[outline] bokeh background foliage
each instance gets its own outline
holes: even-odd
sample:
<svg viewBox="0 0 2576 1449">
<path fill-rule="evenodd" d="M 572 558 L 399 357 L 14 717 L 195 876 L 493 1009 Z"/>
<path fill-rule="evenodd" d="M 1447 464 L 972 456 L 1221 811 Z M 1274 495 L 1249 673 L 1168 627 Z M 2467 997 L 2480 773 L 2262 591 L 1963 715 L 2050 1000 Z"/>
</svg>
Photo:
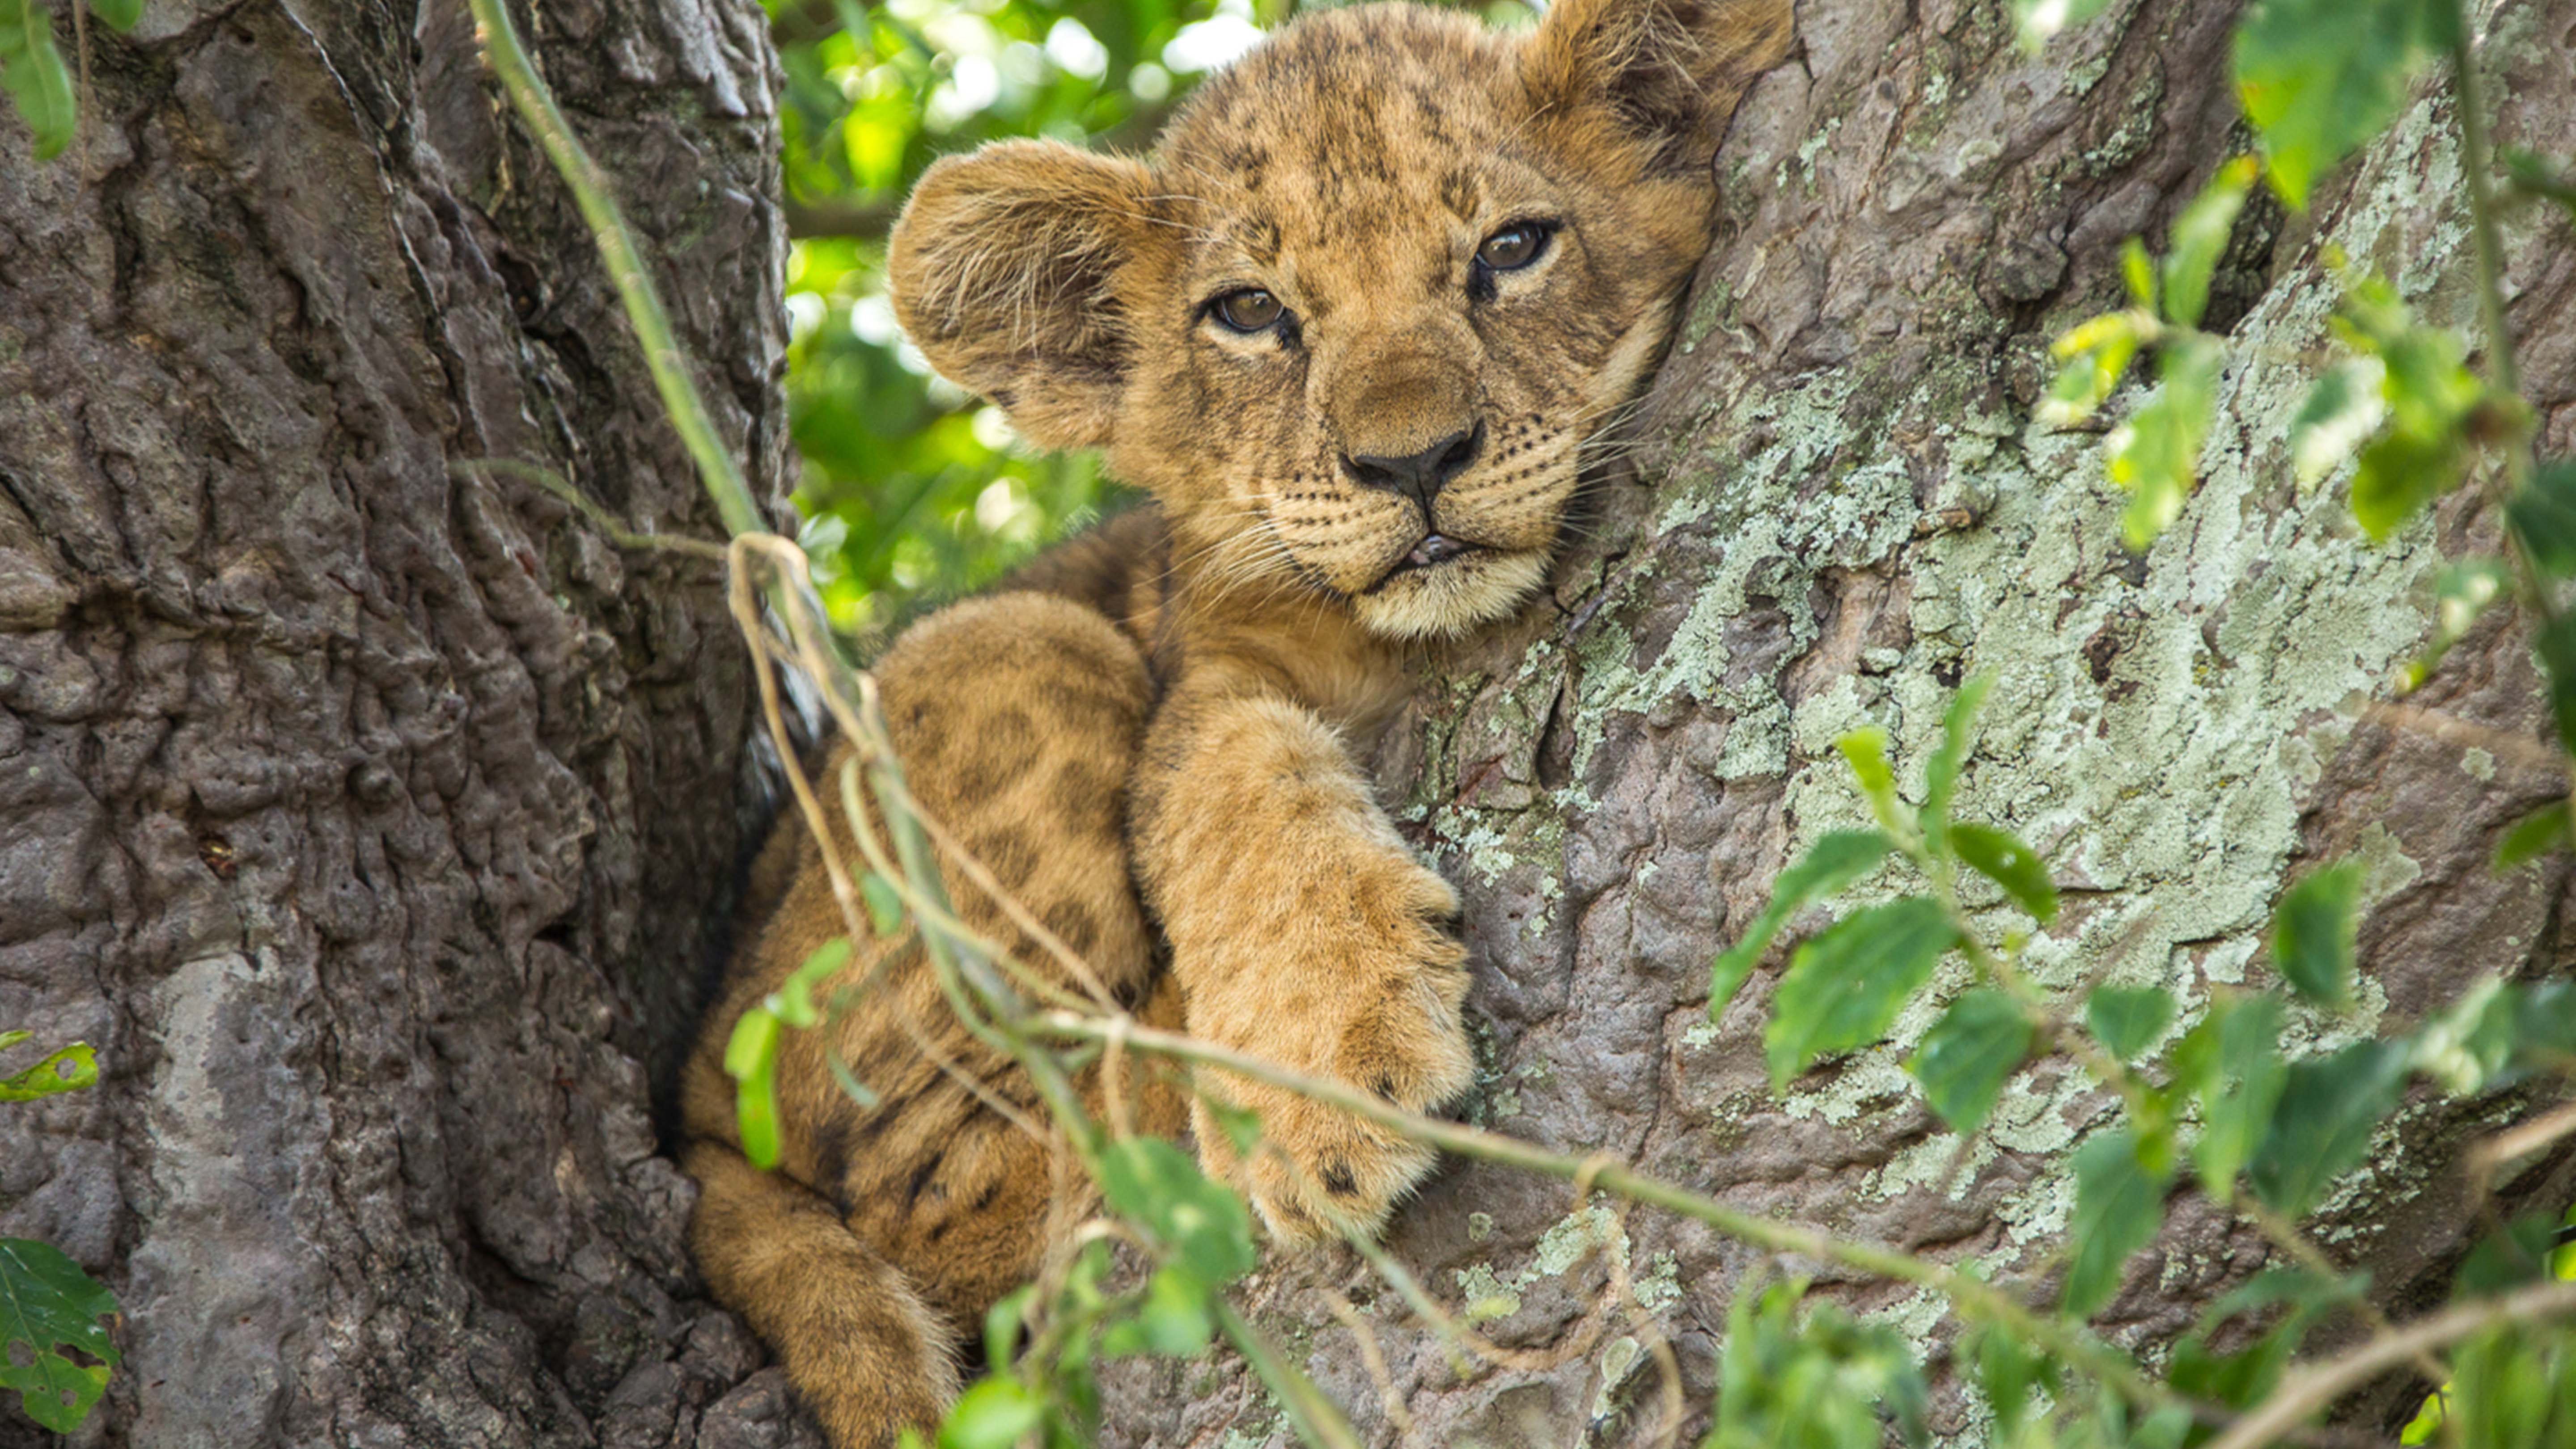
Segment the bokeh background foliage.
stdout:
<svg viewBox="0 0 2576 1449">
<path fill-rule="evenodd" d="M 1092 456 L 1042 454 L 1016 440 L 1001 414 L 931 375 L 918 352 L 902 342 L 884 286 L 885 238 L 914 180 L 940 156 L 1006 137 L 1037 136 L 1140 153 L 1191 85 L 1289 17 L 1297 0 L 770 0 L 773 30 L 785 70 L 785 178 L 793 245 L 786 286 L 793 333 L 788 384 L 806 545 L 835 623 L 850 633 L 877 634 L 918 607 L 984 585 L 1047 544 L 1126 501 Z M 1493 24 L 1528 24 L 1539 9 L 1520 0 L 1491 0 L 1479 7 Z"/>
</svg>

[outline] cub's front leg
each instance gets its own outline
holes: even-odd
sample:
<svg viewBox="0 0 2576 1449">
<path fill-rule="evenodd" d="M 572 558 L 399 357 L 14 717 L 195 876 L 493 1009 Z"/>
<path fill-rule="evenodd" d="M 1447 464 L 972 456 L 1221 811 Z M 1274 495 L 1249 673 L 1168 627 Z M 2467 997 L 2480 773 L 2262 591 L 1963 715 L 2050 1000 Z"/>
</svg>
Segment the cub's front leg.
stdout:
<svg viewBox="0 0 2576 1449">
<path fill-rule="evenodd" d="M 1184 687 L 1159 710 L 1135 787 L 1135 847 L 1145 895 L 1163 923 L 1194 1036 L 1307 1073 L 1335 1078 L 1417 1111 L 1455 1098 L 1471 1084 L 1474 1063 L 1460 1014 L 1468 983 L 1463 950 L 1447 927 L 1459 908 L 1451 886 L 1417 862 L 1374 801 L 1341 739 L 1314 711 L 1272 694 L 1193 692 Z M 1225 1098 L 1260 1114 L 1263 1145 L 1245 1162 L 1201 1103 L 1192 1114 L 1202 1160 L 1247 1191 L 1275 1237 L 1296 1244 L 1344 1227 L 1370 1233 L 1433 1165 L 1435 1152 L 1362 1119 L 1263 1084 L 1226 1076 L 1212 1083 Z"/>
</svg>

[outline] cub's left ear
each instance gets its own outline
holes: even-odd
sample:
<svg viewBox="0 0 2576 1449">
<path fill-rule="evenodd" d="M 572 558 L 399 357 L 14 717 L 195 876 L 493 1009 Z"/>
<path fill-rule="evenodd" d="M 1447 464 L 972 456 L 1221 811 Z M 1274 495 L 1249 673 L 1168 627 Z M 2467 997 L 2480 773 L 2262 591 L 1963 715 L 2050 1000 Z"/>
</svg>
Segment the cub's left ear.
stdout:
<svg viewBox="0 0 2576 1449">
<path fill-rule="evenodd" d="M 1578 128 L 1595 140 L 1624 140 L 1643 147 L 1641 171 L 1649 174 L 1709 165 L 1725 123 L 1753 79 L 1788 54 L 1793 33 L 1791 0 L 1558 0 L 1524 45 L 1522 80 L 1535 117 L 1543 125 Z"/>
<path fill-rule="evenodd" d="M 1106 444 L 1130 368 L 1134 339 L 1119 297 L 1118 278 L 1152 242 L 1151 173 L 1133 160 L 1090 154 L 1054 141 L 999 142 L 934 164 L 918 183 L 890 240 L 889 283 L 900 322 L 939 373 L 1000 405 L 1022 434 L 1043 448 L 1081 448 Z"/>
</svg>

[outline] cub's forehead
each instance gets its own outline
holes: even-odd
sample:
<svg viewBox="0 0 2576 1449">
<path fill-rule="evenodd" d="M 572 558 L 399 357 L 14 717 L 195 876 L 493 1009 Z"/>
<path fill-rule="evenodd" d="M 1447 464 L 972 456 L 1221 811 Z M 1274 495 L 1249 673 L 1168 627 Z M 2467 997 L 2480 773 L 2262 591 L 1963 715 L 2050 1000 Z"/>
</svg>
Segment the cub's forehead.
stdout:
<svg viewBox="0 0 2576 1449">
<path fill-rule="evenodd" d="M 1419 223 L 1471 222 L 1532 173 L 1512 156 L 1520 87 L 1512 43 L 1467 16 L 1408 7 L 1367 6 L 1309 14 L 1200 88 L 1167 132 L 1153 163 L 1169 189 L 1196 202 L 1205 241 L 1267 261 L 1261 253 L 1362 240 L 1400 218 Z"/>
</svg>

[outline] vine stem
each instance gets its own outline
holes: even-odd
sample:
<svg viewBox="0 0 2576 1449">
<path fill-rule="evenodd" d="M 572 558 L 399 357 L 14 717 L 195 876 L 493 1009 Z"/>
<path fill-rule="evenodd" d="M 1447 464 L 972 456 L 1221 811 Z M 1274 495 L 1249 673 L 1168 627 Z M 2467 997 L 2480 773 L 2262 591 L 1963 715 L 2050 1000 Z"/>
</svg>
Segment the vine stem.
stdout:
<svg viewBox="0 0 2576 1449">
<path fill-rule="evenodd" d="M 573 194 L 624 306 L 669 419 L 681 436 L 729 533 L 765 532 L 768 527 L 730 448 L 721 438 L 689 372 L 688 366 L 608 179 L 573 132 L 535 69 L 502 0 L 468 0 L 490 67 L 523 120 Z"/>
<path fill-rule="evenodd" d="M 803 664 L 818 680 L 837 722 L 859 743 L 868 782 L 885 816 L 903 879 L 924 908 L 913 912 L 935 971 L 967 1029 L 1021 1062 L 1056 1117 L 1064 1140 L 1098 1179 L 1102 1141 L 1061 1061 L 1025 1035 L 1029 1010 L 967 933 L 941 929 L 956 919 L 939 866 L 873 703 L 873 691 L 824 622 L 798 567 L 773 567 L 767 597 Z M 576 137 L 532 63 L 502 0 L 468 0 L 488 65 L 574 198 L 629 318 L 663 405 L 736 547 L 767 541 L 794 550 L 769 530 L 744 475 L 712 422 L 608 179 Z M 1278 1354 L 1256 1327 L 1219 1302 L 1224 1329 L 1287 1404 L 1304 1437 L 1329 1449 L 1358 1449 L 1357 1437 L 1306 1377 Z M 765 648 L 756 619 L 746 619 L 747 641 L 756 652 Z M 857 940 L 856 910 L 844 891 L 840 904 Z M 991 1016 L 980 1023 L 964 996 L 971 991 Z M 817 828 L 818 843 L 830 854 L 829 833 Z M 747 560 L 731 560 L 738 578 Z"/>
<path fill-rule="evenodd" d="M 2153 1409 L 2177 1407 L 2203 1418 L 2219 1414 L 2142 1374 L 2134 1364 L 2062 1322 L 2035 1312 L 2000 1288 L 1949 1267 L 1882 1245 L 1840 1239 L 1819 1230 L 1748 1213 L 1598 1154 L 1576 1156 L 1490 1131 L 1409 1112 L 1375 1095 L 1182 1035 L 1134 1024 L 1115 1027 L 1126 1047 L 1216 1068 L 1303 1095 L 1455 1154 L 1549 1175 L 1657 1206 L 1763 1248 L 1837 1263 L 1939 1292 L 1968 1313 L 2000 1324 L 2117 1390 L 2132 1403 Z M 1086 1040 L 1107 1041 L 1112 1024 L 1072 1013 L 1052 1012 L 1033 1019 L 1033 1031 Z"/>
<path fill-rule="evenodd" d="M 1956 895 L 1955 874 L 1944 860 L 1928 860 L 1918 853 L 1917 864 L 1932 878 L 1938 900 L 1948 914 L 1970 960 L 2014 1000 L 2035 1029 L 2121 1098 L 2132 1121 L 2142 1126 L 2156 1119 L 2154 1088 L 2132 1068 L 2103 1048 L 2049 1003 L 2043 991 L 2007 955 L 1994 952 L 1981 940 Z M 2233 1187 L 2222 1205 L 2245 1219 L 2308 1272 L 2329 1282 L 2341 1278 L 2341 1269 L 2291 1220 Z M 2354 1310 L 2374 1335 L 2385 1337 L 2396 1327 L 2376 1303 L 2364 1296 L 2354 1300 Z M 2420 1351 L 2415 1366 L 2439 1382 L 2449 1371 L 2430 1351 Z"/>
<path fill-rule="evenodd" d="M 2461 0 L 2454 0 L 2452 47 L 2453 77 L 2463 141 L 2463 162 L 2472 216 L 2473 249 L 2478 273 L 2481 322 L 2487 335 L 2489 369 L 2494 387 L 2501 392 L 2519 394 L 2519 372 L 2515 346 L 2505 316 L 2502 251 L 2491 176 L 2492 144 L 2486 121 L 2483 83 L 2477 68 L 2476 45 L 2468 6 Z M 2527 451 L 2518 446 L 2515 451 L 2528 458 Z"/>
<path fill-rule="evenodd" d="M 2312 1415 L 2379 1374 L 2493 1327 L 2536 1321 L 2576 1312 L 2576 1282 L 2552 1282 L 2530 1286 L 2500 1298 L 2463 1304 L 2369 1339 L 2345 1356 L 2296 1371 L 2250 1413 L 2235 1422 L 2209 1449 L 2257 1449 L 2282 1437 Z"/>
</svg>

